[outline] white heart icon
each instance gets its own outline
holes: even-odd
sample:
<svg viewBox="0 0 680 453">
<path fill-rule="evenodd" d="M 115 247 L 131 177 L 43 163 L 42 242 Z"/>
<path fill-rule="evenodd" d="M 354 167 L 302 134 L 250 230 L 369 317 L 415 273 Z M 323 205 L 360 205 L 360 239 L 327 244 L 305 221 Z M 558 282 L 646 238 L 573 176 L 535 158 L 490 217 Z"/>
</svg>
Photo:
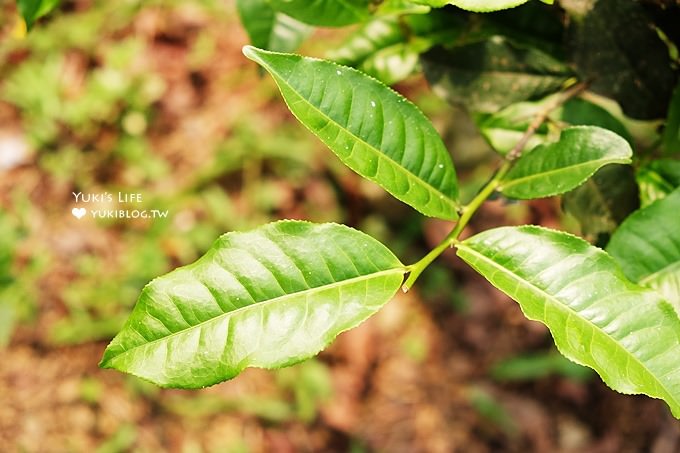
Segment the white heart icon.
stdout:
<svg viewBox="0 0 680 453">
<path fill-rule="evenodd" d="M 73 216 L 74 216 L 79 219 L 86 215 L 87 211 L 85 208 L 73 208 L 72 211 Z"/>
</svg>

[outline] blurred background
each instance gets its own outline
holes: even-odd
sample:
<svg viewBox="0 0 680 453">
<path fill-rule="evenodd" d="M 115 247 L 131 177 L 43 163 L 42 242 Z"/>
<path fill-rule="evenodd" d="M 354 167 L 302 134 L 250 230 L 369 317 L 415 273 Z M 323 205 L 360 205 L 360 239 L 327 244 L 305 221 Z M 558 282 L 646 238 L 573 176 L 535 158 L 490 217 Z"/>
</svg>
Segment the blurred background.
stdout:
<svg viewBox="0 0 680 453">
<path fill-rule="evenodd" d="M 241 48 L 247 41 L 231 0 L 69 0 L 26 35 L 13 1 L 3 0 L 0 5 L 0 452 L 371 452 L 464 452 L 527 451 L 600 452 L 679 451 L 680 429 L 662 403 L 642 397 L 623 396 L 608 390 L 594 374 L 559 357 L 544 326 L 525 320 L 517 306 L 451 256 L 444 256 L 426 271 L 413 291 L 398 295 L 383 311 L 355 330 L 345 333 L 317 358 L 281 371 L 248 370 L 234 380 L 199 391 L 162 390 L 133 377 L 96 368 L 105 346 L 126 319 L 142 287 L 153 278 L 198 258 L 221 233 L 254 227 L 281 218 L 342 222 L 361 229 L 384 241 L 405 263 L 417 260 L 449 231 L 449 225 L 425 219 L 347 169 L 289 114 L 272 81 L 242 56 Z M 453 153 L 469 199 L 496 167 L 491 152 L 464 114 L 434 97 L 421 77 L 412 77 L 396 86 L 434 121 Z M 523 204 L 487 203 L 467 233 L 502 224 L 536 223 L 574 229 L 554 201 L 541 200 Z M 78 194 L 114 194 L 88 203 L 88 209 L 144 209 L 168 212 L 160 218 L 77 218 L 72 212 Z M 309 39 L 300 53 L 324 57 L 327 44 L 341 40 L 348 30 L 319 30 L 322 40 Z M 141 193 L 141 201 L 119 203 L 117 193 Z"/>
</svg>

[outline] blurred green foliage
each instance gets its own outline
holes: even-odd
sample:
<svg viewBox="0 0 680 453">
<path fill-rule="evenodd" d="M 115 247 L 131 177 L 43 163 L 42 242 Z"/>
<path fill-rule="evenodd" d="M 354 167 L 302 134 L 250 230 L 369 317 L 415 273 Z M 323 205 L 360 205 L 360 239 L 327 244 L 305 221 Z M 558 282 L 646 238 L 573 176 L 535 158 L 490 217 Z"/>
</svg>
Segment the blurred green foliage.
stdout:
<svg viewBox="0 0 680 453">
<path fill-rule="evenodd" d="M 191 169 L 177 167 L 158 147 L 159 125 L 164 97 L 168 94 L 167 74 L 139 61 L 149 54 L 153 40 L 132 32 L 131 25 L 143 12 L 161 11 L 168 16 L 187 5 L 185 1 L 163 1 L 93 2 L 90 7 L 63 14 L 58 11 L 24 37 L 0 40 L 0 100 L 19 112 L 19 125 L 32 152 L 33 169 L 47 187 L 60 188 L 59 193 L 81 192 L 143 192 L 143 202 L 134 208 L 168 210 L 169 217 L 136 223 L 125 219 L 97 219 L 93 227 L 116 252 L 108 255 L 87 247 L 68 257 L 37 239 L 40 227 L 35 219 L 45 217 L 47 223 L 60 224 L 69 218 L 74 199 L 52 194 L 39 200 L 17 187 L 0 213 L 0 346 L 7 344 L 17 321 L 29 321 L 47 297 L 66 312 L 50 325 L 42 339 L 52 344 L 69 344 L 108 339 L 120 328 L 143 286 L 151 279 L 200 256 L 222 232 L 250 227 L 279 217 L 287 196 L 301 192 L 314 173 L 314 141 L 296 127 L 278 124 L 276 137 L 266 133 L 267 113 L 255 108 L 244 109 L 225 134 L 213 138 L 215 146 L 205 154 L 210 158 Z M 216 42 L 209 32 L 200 32 L 187 41 L 187 74 L 213 71 Z M 333 199 L 323 207 L 307 202 L 307 217 L 339 221 L 344 213 Z M 214 0 L 205 0 L 191 4 L 202 14 L 222 17 L 228 23 L 228 6 Z M 70 281 L 47 296 L 39 282 L 53 279 L 59 273 Z M 225 91 L 237 89 L 244 75 L 222 75 Z M 249 104 L 262 104 L 271 95 L 252 92 Z M 16 250 L 23 242 L 22 253 L 27 256 L 17 268 Z M 172 127 L 183 128 L 182 118 Z M 333 197 L 335 188 L 324 189 Z"/>
</svg>

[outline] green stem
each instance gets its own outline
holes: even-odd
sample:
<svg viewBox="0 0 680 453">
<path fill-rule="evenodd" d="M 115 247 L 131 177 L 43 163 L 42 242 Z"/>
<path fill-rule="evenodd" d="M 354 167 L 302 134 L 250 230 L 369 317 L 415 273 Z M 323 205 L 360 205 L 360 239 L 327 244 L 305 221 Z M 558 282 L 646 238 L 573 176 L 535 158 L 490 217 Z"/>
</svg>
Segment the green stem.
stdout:
<svg viewBox="0 0 680 453">
<path fill-rule="evenodd" d="M 469 221 L 482 204 L 491 196 L 514 163 L 521 155 L 529 140 L 543 123 L 548 119 L 550 113 L 570 99 L 582 93 L 587 87 L 587 83 L 581 82 L 570 86 L 557 96 L 536 115 L 523 135 L 514 148 L 505 156 L 505 161 L 493 177 L 481 190 L 470 203 L 462 208 L 460 218 L 455 226 L 443 241 L 420 260 L 414 264 L 407 266 L 410 275 L 402 286 L 402 290 L 406 292 L 410 289 L 423 271 L 440 255 L 448 248 L 453 246 Z"/>
<path fill-rule="evenodd" d="M 502 179 L 510 169 L 511 165 L 511 161 L 506 161 L 500 168 L 493 177 L 481 190 L 470 203 L 463 207 L 460 218 L 452 230 L 443 241 L 420 260 L 413 265 L 407 266 L 410 272 L 406 282 L 402 285 L 402 289 L 405 293 L 410 289 L 423 271 L 440 255 L 454 244 L 472 217 L 479 208 L 494 192 Z"/>
</svg>

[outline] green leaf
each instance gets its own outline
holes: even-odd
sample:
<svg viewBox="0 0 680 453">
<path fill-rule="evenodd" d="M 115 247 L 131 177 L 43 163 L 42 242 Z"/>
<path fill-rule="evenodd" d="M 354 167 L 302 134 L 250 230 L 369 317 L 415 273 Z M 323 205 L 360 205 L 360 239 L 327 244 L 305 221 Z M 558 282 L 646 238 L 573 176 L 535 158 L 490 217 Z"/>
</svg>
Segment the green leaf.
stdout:
<svg viewBox="0 0 680 453">
<path fill-rule="evenodd" d="M 61 0 L 17 0 L 19 11 L 21 15 L 26 23 L 28 29 L 30 29 L 36 20 L 54 10 L 59 4 Z"/>
<path fill-rule="evenodd" d="M 679 220 L 680 206 L 680 189 L 676 189 L 673 193 L 630 215 L 613 234 L 606 250 L 618 261 L 627 277 L 633 281 L 657 290 L 680 311 L 680 224 Z"/>
<path fill-rule="evenodd" d="M 286 15 L 276 11 L 271 7 L 268 0 L 237 0 L 237 8 L 241 21 L 249 36 L 251 43 L 255 46 L 275 51 L 284 52 L 294 51 L 311 32 L 312 28 Z"/>
<path fill-rule="evenodd" d="M 361 22 L 370 16 L 370 9 L 369 11 L 370 0 L 269 0 L 269 2 L 275 10 L 279 11 L 307 24 L 319 26 L 338 27 Z"/>
<path fill-rule="evenodd" d="M 450 156 L 434 127 L 415 105 L 381 83 L 356 70 L 329 62 L 296 55 L 273 53 L 247 46 L 243 49 L 246 56 L 260 64 L 273 76 L 292 113 L 319 138 L 349 167 L 364 177 L 377 183 L 397 198 L 426 215 L 446 219 L 456 219 L 458 190 L 456 175 Z"/>
<path fill-rule="evenodd" d="M 667 47 L 660 38 L 654 25 L 640 2 L 612 0 L 586 0 L 577 2 L 566 2 L 560 6 L 568 10 L 572 16 L 569 41 L 573 60 L 582 79 L 591 81 L 589 89 L 618 101 L 626 115 L 638 119 L 651 119 L 664 117 L 677 78 Z M 570 5 L 578 5 L 575 11 Z"/>
<path fill-rule="evenodd" d="M 662 141 L 664 148 L 667 153 L 680 153 L 680 84 L 678 84 L 673 93 L 669 107 L 665 127 L 663 132 Z"/>
<path fill-rule="evenodd" d="M 482 112 L 495 112 L 513 103 L 541 97 L 556 91 L 572 76 L 571 70 L 565 65 L 540 50 L 515 44 L 500 35 L 481 41 L 460 45 L 447 50 L 441 47 L 435 47 L 421 57 L 425 74 L 434 92 L 451 103 L 463 105 L 467 110 Z"/>
<path fill-rule="evenodd" d="M 563 195 L 562 200 L 563 209 L 577 219 L 581 227 L 581 234 L 595 244 L 604 246 L 608 241 L 610 235 L 623 220 L 631 213 L 640 207 L 638 192 L 638 187 L 632 167 L 628 165 L 606 165 L 599 170 L 581 186 Z"/>
<path fill-rule="evenodd" d="M 405 268 L 388 249 L 370 236 L 342 225 L 330 224 L 317 225 L 299 221 L 280 221 L 246 233 L 228 233 L 222 236 L 201 259 L 153 281 L 145 287 L 130 317 L 121 331 L 106 349 L 100 366 L 130 373 L 165 387 L 197 388 L 214 384 L 234 377 L 247 367 L 276 368 L 293 364 L 315 355 L 340 333 L 354 327 L 379 310 L 394 294 L 402 283 Z"/>
<path fill-rule="evenodd" d="M 576 126 L 563 130 L 557 142 L 545 145 L 540 145 L 524 155 L 519 159 L 500 183 L 498 190 L 509 198 L 528 199 L 546 197 L 564 193 L 582 184 L 602 166 L 613 163 L 631 163 L 632 150 L 626 140 L 611 131 L 593 126 Z"/>
<path fill-rule="evenodd" d="M 492 12 L 516 7 L 527 2 L 529 0 L 486 0 L 482 1 L 478 0 L 414 0 L 418 3 L 434 7 L 441 7 L 447 5 L 453 5 L 462 9 L 475 12 Z"/>
<path fill-rule="evenodd" d="M 528 319 L 540 321 L 548 327 L 560 352 L 572 361 L 593 368 L 612 389 L 627 394 L 643 394 L 665 400 L 676 417 L 680 417 L 680 320 L 674 308 L 657 293 L 634 284 L 627 280 L 614 260 L 603 251 L 572 235 L 539 227 L 523 226 L 498 228 L 486 231 L 457 244 L 458 255 L 499 289 L 517 301 Z"/>
<path fill-rule="evenodd" d="M 328 57 L 340 64 L 356 66 L 378 51 L 393 45 L 406 41 L 406 36 L 398 18 L 394 17 L 378 17 L 363 24 L 356 31 L 349 35 L 339 47 L 335 48 L 328 53 Z"/>
<path fill-rule="evenodd" d="M 641 206 L 645 207 L 657 200 L 664 198 L 680 186 L 680 161 L 669 159 L 657 159 L 639 168 L 636 176 L 640 189 Z"/>
<path fill-rule="evenodd" d="M 420 51 L 427 48 L 427 44 L 422 42 L 412 41 L 397 44 L 387 47 L 378 51 L 362 62 L 360 69 L 369 75 L 374 77 L 387 85 L 391 85 L 404 80 L 415 73 L 419 65 L 419 61 Z"/>
<path fill-rule="evenodd" d="M 427 14 L 430 10 L 429 6 L 420 5 L 412 1 L 404 0 L 384 0 L 378 4 L 374 14 L 378 16 L 385 15 L 423 14 Z"/>
<path fill-rule="evenodd" d="M 475 123 L 484 137 L 497 152 L 504 155 L 514 148 L 522 138 L 536 116 L 542 113 L 558 94 L 554 94 L 536 102 L 521 102 L 513 104 L 494 114 L 478 113 L 474 115 Z M 548 141 L 558 139 L 560 128 L 554 125 L 574 126 L 583 125 L 598 126 L 612 131 L 632 142 L 630 135 L 625 126 L 608 111 L 597 105 L 579 98 L 574 98 L 552 111 L 549 115 L 550 122 L 543 123 L 531 137 L 523 150 L 529 150 Z"/>
<path fill-rule="evenodd" d="M 450 42 L 458 38 L 463 29 L 461 19 L 456 16 L 437 12 L 426 15 L 415 15 L 379 17 L 365 23 L 345 40 L 342 45 L 328 53 L 329 58 L 340 64 L 353 66 L 389 85 L 400 81 L 415 73 L 419 66 L 419 56 L 435 44 L 443 42 Z"/>
</svg>

